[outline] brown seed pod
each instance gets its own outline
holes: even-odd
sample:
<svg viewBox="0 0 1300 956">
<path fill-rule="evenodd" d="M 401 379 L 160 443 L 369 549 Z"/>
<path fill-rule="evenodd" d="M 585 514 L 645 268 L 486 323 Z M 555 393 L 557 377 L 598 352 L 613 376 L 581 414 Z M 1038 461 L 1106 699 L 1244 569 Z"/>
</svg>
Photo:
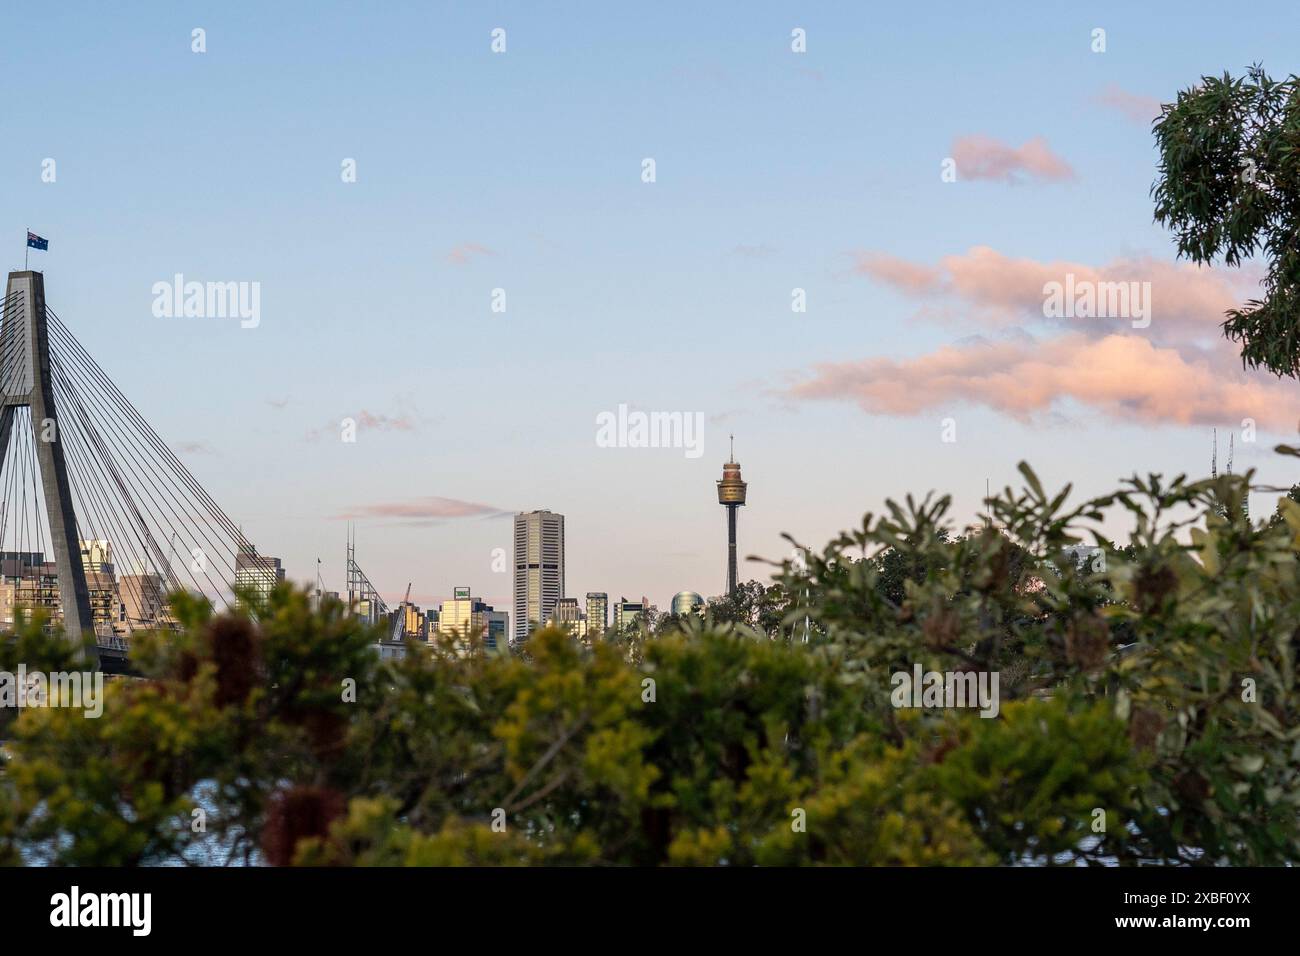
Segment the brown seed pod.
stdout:
<svg viewBox="0 0 1300 956">
<path fill-rule="evenodd" d="M 1065 636 L 1065 653 L 1068 661 L 1086 671 L 1095 669 L 1105 662 L 1110 646 L 1110 631 L 1106 620 L 1096 613 L 1075 616 L 1071 622 Z"/>
<path fill-rule="evenodd" d="M 1144 565 L 1135 578 L 1136 599 L 1139 609 L 1145 613 L 1158 611 L 1177 588 L 1177 576 L 1171 568 L 1163 565 L 1156 567 Z"/>
<path fill-rule="evenodd" d="M 207 635 L 213 660 L 217 667 L 215 703 L 220 707 L 245 702 L 260 677 L 261 665 L 258 635 L 252 623 L 243 618 L 221 617 L 208 624 Z"/>
<path fill-rule="evenodd" d="M 1135 708 L 1131 714 L 1128 728 L 1130 740 L 1139 750 L 1153 750 L 1159 737 L 1167 722 L 1163 714 L 1155 710 L 1147 708 Z"/>
<path fill-rule="evenodd" d="M 344 813 L 345 801 L 342 794 L 332 789 L 299 785 L 278 793 L 271 799 L 261 836 L 262 848 L 268 862 L 274 866 L 287 866 L 292 864 L 297 845 L 300 840 L 314 837 L 323 839 L 328 837 L 330 824 Z"/>
</svg>

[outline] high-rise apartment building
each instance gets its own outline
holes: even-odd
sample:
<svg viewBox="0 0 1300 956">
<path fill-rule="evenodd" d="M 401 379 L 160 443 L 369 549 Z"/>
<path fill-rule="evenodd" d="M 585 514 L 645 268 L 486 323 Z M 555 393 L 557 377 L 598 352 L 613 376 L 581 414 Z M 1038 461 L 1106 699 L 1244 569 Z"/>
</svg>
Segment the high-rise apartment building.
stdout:
<svg viewBox="0 0 1300 956">
<path fill-rule="evenodd" d="M 587 634 L 593 641 L 602 638 L 609 625 L 609 605 L 608 594 L 604 592 L 587 592 L 586 597 L 586 618 Z"/>
<path fill-rule="evenodd" d="M 156 627 L 169 622 L 170 618 L 166 603 L 167 585 L 162 576 L 154 573 L 123 575 L 120 580 L 120 590 L 127 629 Z"/>
<path fill-rule="evenodd" d="M 516 645 L 525 642 L 534 627 L 550 619 L 556 604 L 565 594 L 565 551 L 564 516 L 545 510 L 516 514 L 514 528 L 514 576 L 513 587 L 514 609 L 514 638 Z"/>
<path fill-rule="evenodd" d="M 112 545 L 107 540 L 97 539 L 95 540 L 83 540 L 79 541 L 83 568 L 87 572 L 112 573 L 113 563 Z"/>
<path fill-rule="evenodd" d="M 124 625 L 126 618 L 116 579 L 112 547 L 106 539 L 79 541 L 82 562 L 92 613 L 92 619 L 97 631 Z"/>
</svg>

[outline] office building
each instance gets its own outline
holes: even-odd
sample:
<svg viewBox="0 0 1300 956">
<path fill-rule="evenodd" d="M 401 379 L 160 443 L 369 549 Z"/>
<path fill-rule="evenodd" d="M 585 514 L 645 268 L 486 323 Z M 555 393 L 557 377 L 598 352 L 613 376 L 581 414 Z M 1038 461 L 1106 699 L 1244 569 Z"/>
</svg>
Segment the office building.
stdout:
<svg viewBox="0 0 1300 956">
<path fill-rule="evenodd" d="M 545 510 L 516 514 L 514 528 L 514 570 L 513 593 L 514 617 L 514 641 L 517 645 L 525 642 L 534 627 L 550 619 L 556 604 L 565 594 L 565 543 L 564 516 Z"/>
<path fill-rule="evenodd" d="M 630 602 L 623 598 L 615 605 L 614 614 L 614 632 L 619 635 L 623 635 L 626 630 L 643 619 L 647 606 L 644 596 L 640 602 Z"/>
<path fill-rule="evenodd" d="M 403 633 L 408 638 L 426 641 L 428 636 L 426 622 L 426 617 L 419 606 L 405 600 L 399 607 L 398 613 L 404 614 Z"/>
<path fill-rule="evenodd" d="M 489 609 L 487 617 L 487 630 L 484 644 L 491 651 L 506 650 L 509 645 L 509 613 L 505 611 L 498 611 Z"/>
<path fill-rule="evenodd" d="M 563 627 L 569 624 L 575 623 L 583 616 L 577 598 L 560 598 L 555 604 L 550 617 L 548 623 Z"/>
<path fill-rule="evenodd" d="M 251 591 L 260 602 L 266 602 L 275 586 L 285 580 L 285 571 L 279 558 L 261 555 L 251 550 L 242 550 L 236 555 L 235 576 L 236 589 Z"/>
<path fill-rule="evenodd" d="M 452 598 L 441 603 L 438 618 L 438 632 L 442 634 L 450 634 L 454 632 L 464 639 L 475 637 L 482 639 L 487 629 L 487 614 L 490 609 L 481 599 L 473 597 L 469 587 L 454 587 Z"/>
<path fill-rule="evenodd" d="M 492 650 L 504 649 L 508 642 L 509 626 L 509 613 L 502 611 L 496 611 L 494 607 L 473 596 L 469 587 L 455 587 L 453 593 L 453 598 L 443 602 L 436 616 L 436 631 L 441 634 L 450 634 L 454 632 L 458 635 L 462 652 L 466 651 L 477 641 Z"/>
</svg>

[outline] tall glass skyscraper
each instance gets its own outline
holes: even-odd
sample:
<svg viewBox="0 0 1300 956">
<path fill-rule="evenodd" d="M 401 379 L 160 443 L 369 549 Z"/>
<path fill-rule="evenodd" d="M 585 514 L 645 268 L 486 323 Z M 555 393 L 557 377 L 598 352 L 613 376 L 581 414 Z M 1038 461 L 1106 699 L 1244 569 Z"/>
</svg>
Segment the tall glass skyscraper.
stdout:
<svg viewBox="0 0 1300 956">
<path fill-rule="evenodd" d="M 564 516 L 545 510 L 516 514 L 514 528 L 514 576 L 513 587 L 514 609 L 514 640 L 517 645 L 526 641 L 533 628 L 549 620 L 556 604 L 565 594 L 565 563 Z"/>
</svg>

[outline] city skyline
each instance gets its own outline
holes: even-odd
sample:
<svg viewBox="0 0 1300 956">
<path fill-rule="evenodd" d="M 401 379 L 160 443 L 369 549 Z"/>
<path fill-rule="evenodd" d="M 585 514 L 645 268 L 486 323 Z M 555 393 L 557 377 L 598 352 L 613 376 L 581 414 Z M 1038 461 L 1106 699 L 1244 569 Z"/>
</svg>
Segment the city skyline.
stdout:
<svg viewBox="0 0 1300 956">
<path fill-rule="evenodd" d="M 39 95 L 16 98 L 6 113 L 19 148 L 0 155 L 0 220 L 11 224 L 10 266 L 21 267 L 23 228 L 51 241 L 30 263 L 47 275 L 52 305 L 260 550 L 279 556 L 295 581 L 310 583 L 321 558 L 328 589 L 344 591 L 344 523 L 357 524 L 360 562 L 391 606 L 414 579 L 412 599 L 427 606 L 463 583 L 499 608 L 511 604 L 510 574 L 492 569 L 497 548 L 510 552 L 511 516 L 541 507 L 569 516 L 568 597 L 595 590 L 665 606 L 676 591 L 723 592 L 717 548 L 726 533 L 710 483 L 735 431 L 738 456 L 758 483 L 740 526 L 740 579 L 764 579 L 770 569 L 743 559 L 787 555 L 783 531 L 816 548 L 907 490 L 952 493 L 958 525 L 980 514 L 985 485 L 1019 484 L 1015 463 L 1027 458 L 1047 485 L 1096 494 L 1133 472 L 1206 475 L 1211 429 L 1237 430 L 1237 472 L 1257 466 L 1262 485 L 1290 485 L 1270 446 L 1293 440 L 1297 405 L 1286 386 L 1248 372 L 1217 337 L 1222 312 L 1252 295 L 1252 270 L 1194 270 L 1174 258 L 1172 236 L 1150 220 L 1154 163 L 1149 118 L 1203 73 L 1286 62 L 1295 9 L 1278 3 L 1190 16 L 1104 3 L 1064 18 L 1043 10 L 979 11 L 942 4 L 923 31 L 904 11 L 832 3 L 811 12 L 760 3 L 740 23 L 726 11 L 594 11 L 563 23 L 524 7 L 431 11 L 410 3 L 365 13 L 291 2 L 271 11 L 170 9 L 131 24 L 96 11 L 13 10 L 13 28 L 61 36 L 49 50 L 20 45 L 0 67 L 15 90 L 39 76 Z M 1042 287 L 1070 279 L 1151 282 L 1150 326 L 1045 314 Z M 690 448 L 600 445 L 600 419 L 624 409 L 703 420 Z M 258 284 L 259 319 L 187 318 L 174 305 L 177 275 L 185 282 Z M 1257 420 L 1257 441 L 1242 441 L 1242 418 Z M 507 52 L 492 52 L 492 29 L 508 33 Z M 1251 513 L 1269 513 L 1273 495 L 1258 493 Z M 339 440 L 343 420 L 356 423 L 356 443 Z M 793 29 L 806 31 L 806 52 L 791 50 Z M 806 312 L 792 311 L 793 289 L 804 290 Z M 493 312 L 494 289 L 507 292 L 506 311 Z"/>
<path fill-rule="evenodd" d="M 102 4 L 77 0 L 7 9 L 0 251 L 9 257 L 0 318 L 0 862 L 19 929 L 189 941 L 221 911 L 216 939 L 287 915 L 304 942 L 428 922 L 421 910 L 373 913 L 374 878 L 419 867 L 460 917 L 501 908 L 462 868 L 639 881 L 641 872 L 763 871 L 799 891 L 797 870 L 838 868 L 884 884 L 886 934 L 915 941 L 961 869 L 963 901 L 1045 931 L 1248 930 L 1277 922 L 1274 879 L 1300 862 L 1300 86 L 1295 0 L 1228 6 L 1195 0 L 926 5 L 784 0 L 656 5 L 427 0 Z M 564 905 L 527 887 L 508 896 L 516 924 Z"/>
</svg>

